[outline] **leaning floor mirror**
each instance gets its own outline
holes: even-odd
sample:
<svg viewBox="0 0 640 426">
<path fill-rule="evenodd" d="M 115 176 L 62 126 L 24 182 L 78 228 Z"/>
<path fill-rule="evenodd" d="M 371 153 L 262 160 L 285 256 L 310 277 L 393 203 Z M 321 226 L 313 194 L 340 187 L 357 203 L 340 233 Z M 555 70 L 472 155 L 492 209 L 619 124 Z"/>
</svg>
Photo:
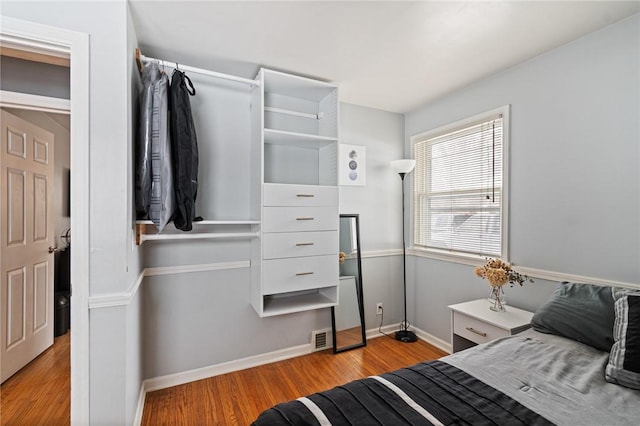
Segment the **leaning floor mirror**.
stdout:
<svg viewBox="0 0 640 426">
<path fill-rule="evenodd" d="M 359 214 L 342 214 L 339 221 L 340 261 L 340 279 L 338 289 L 338 305 L 332 308 L 333 353 L 337 353 L 356 348 L 366 346 L 366 336 L 364 324 L 363 293 L 360 243 L 359 232 Z"/>
</svg>

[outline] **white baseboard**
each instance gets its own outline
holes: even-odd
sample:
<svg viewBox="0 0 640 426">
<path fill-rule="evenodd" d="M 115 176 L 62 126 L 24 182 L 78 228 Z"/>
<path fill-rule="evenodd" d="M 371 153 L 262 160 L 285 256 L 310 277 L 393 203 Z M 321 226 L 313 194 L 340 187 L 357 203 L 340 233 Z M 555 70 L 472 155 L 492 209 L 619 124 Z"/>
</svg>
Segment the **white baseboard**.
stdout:
<svg viewBox="0 0 640 426">
<path fill-rule="evenodd" d="M 312 353 L 311 343 L 271 352 L 187 371 L 148 379 L 143 382 L 140 392 L 134 425 L 140 426 L 142 418 L 146 393 L 228 373 L 292 358 Z M 444 341 L 419 329 L 412 327 L 417 336 L 428 343 L 446 352 L 451 354 L 451 345 Z M 393 324 L 378 328 L 366 330 L 367 340 L 389 335 L 393 338 L 393 333 L 399 329 L 399 324 Z"/>
<path fill-rule="evenodd" d="M 226 362 L 183 372 L 158 377 L 145 380 L 144 387 L 146 392 L 158 390 L 224 374 L 287 359 L 311 353 L 311 344 L 305 344 L 297 346 Z"/>
<path fill-rule="evenodd" d="M 449 343 L 430 334 L 423 331 L 423 330 L 412 327 L 417 336 L 422 340 L 436 347 L 449 354 L 453 353 L 452 352 L 452 345 Z"/>
<path fill-rule="evenodd" d="M 410 329 L 415 332 L 418 338 L 450 354 L 452 353 L 452 345 L 449 343 L 411 325 Z M 394 332 L 399 330 L 400 325 L 399 323 L 382 327 L 382 334 L 378 328 L 366 330 L 367 339 L 371 339 L 387 335 L 394 336 Z"/>
<path fill-rule="evenodd" d="M 133 425 L 137 426 L 141 425 L 141 424 L 146 396 L 145 384 L 144 383 L 141 385 L 140 392 L 137 405 L 136 413 L 133 421 Z"/>
</svg>

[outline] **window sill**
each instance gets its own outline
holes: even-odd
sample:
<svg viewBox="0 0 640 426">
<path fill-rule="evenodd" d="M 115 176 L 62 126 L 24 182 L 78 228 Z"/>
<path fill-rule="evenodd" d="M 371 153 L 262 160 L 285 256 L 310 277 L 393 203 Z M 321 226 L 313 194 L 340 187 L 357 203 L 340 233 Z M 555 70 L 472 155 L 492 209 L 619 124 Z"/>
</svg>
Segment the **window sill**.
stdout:
<svg viewBox="0 0 640 426">
<path fill-rule="evenodd" d="M 478 255 L 468 254 L 450 253 L 446 251 L 433 249 L 415 248 L 407 249 L 407 254 L 419 257 L 451 262 L 456 263 L 475 266 L 482 264 L 486 261 L 486 258 Z"/>
</svg>

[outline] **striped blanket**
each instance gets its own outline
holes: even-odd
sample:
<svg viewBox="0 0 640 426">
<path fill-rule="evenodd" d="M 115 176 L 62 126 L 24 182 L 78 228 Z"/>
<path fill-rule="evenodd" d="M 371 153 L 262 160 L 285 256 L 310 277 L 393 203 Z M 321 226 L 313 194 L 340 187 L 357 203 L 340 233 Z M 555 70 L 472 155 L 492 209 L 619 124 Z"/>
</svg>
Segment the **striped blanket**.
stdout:
<svg viewBox="0 0 640 426">
<path fill-rule="evenodd" d="M 381 375 L 359 380 L 322 392 L 277 405 L 263 412 L 253 424 L 257 426 L 266 425 L 369 425 L 377 424 L 390 425 L 443 425 L 458 424 L 481 425 L 493 424 L 502 425 L 548 425 L 552 423 L 499 391 L 489 386 L 463 371 L 443 361 L 435 360 Z"/>
</svg>

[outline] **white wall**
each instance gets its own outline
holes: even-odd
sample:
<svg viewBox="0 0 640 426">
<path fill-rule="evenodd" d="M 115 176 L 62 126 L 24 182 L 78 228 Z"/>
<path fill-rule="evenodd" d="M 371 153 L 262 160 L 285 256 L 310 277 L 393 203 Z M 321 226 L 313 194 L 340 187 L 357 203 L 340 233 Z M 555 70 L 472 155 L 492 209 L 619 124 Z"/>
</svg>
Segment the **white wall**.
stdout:
<svg viewBox="0 0 640 426">
<path fill-rule="evenodd" d="M 36 2 L 2 1 L 2 15 L 89 34 L 90 52 L 90 119 L 89 141 L 71 141 L 71 143 L 89 143 L 90 227 L 90 283 L 72 283 L 88 287 L 93 300 L 127 291 L 140 275 L 139 250 L 132 246 L 132 217 L 130 205 L 131 191 L 131 157 L 132 153 L 131 116 L 132 92 L 130 82 L 130 71 L 133 52 L 129 48 L 136 40 L 128 34 L 127 5 L 124 0 L 98 2 L 66 2 L 62 1 Z M 127 340 L 128 330 L 137 326 L 137 304 L 95 309 L 90 312 L 90 418 L 92 424 L 121 424 L 134 417 L 131 407 L 136 403 L 127 387 L 139 387 L 139 374 L 127 375 L 132 366 L 126 363 L 136 358 L 139 348 L 128 346 L 128 342 L 139 345 L 134 339 Z"/>
<path fill-rule="evenodd" d="M 640 38 L 640 17 L 636 15 L 606 28 L 458 91 L 407 114 L 405 150 L 410 153 L 410 136 L 506 104 L 511 104 L 510 237 L 511 260 L 518 266 L 629 283 L 640 283 L 640 154 L 639 150 Z M 446 305 L 486 295 L 488 290 L 482 281 L 473 276 L 473 267 L 414 257 L 415 268 L 412 272 L 416 298 L 412 310 L 417 327 L 449 341 L 450 319 Z M 507 300 L 529 309 L 535 309 L 551 291 L 552 283 L 538 279 L 535 284 L 507 290 Z"/>
</svg>

